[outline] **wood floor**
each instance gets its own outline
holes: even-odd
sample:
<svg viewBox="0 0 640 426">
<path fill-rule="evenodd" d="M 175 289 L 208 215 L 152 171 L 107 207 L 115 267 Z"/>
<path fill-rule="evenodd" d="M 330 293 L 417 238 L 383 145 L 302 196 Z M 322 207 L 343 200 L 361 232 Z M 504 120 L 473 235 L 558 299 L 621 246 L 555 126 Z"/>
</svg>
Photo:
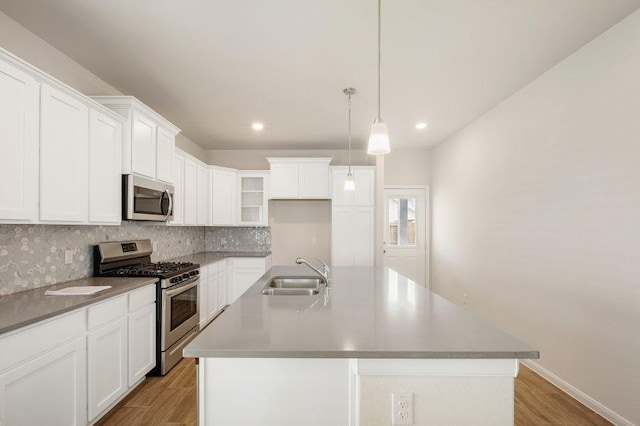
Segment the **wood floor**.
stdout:
<svg viewBox="0 0 640 426">
<path fill-rule="evenodd" d="M 149 377 L 124 400 L 102 419 L 98 422 L 96 426 L 196 426 L 197 420 L 195 363 L 193 359 L 184 359 L 164 377 Z M 515 426 L 559 425 L 570 426 L 612 425 L 610 423 L 563 392 L 526 367 L 521 366 L 519 374 L 515 381 Z"/>
</svg>

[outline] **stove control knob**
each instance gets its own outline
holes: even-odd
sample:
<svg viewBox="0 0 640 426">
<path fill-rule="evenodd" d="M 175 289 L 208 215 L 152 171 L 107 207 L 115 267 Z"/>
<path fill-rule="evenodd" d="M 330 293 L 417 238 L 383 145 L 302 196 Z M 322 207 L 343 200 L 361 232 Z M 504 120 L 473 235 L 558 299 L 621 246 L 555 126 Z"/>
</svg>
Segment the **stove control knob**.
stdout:
<svg viewBox="0 0 640 426">
<path fill-rule="evenodd" d="M 186 273 L 182 275 L 182 278 L 187 279 L 189 278 L 189 274 L 187 273 Z"/>
</svg>

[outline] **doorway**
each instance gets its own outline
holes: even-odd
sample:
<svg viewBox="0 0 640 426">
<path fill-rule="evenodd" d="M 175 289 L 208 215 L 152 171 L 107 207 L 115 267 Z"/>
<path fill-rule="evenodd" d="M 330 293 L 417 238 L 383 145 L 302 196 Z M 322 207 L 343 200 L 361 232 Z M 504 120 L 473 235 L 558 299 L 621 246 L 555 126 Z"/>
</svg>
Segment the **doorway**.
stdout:
<svg viewBox="0 0 640 426">
<path fill-rule="evenodd" d="M 429 222 L 428 187 L 421 186 L 391 187 L 387 186 L 384 191 L 384 228 L 383 232 L 384 244 L 384 265 L 394 270 L 419 284 L 429 288 L 429 258 L 428 248 L 430 227 Z"/>
</svg>

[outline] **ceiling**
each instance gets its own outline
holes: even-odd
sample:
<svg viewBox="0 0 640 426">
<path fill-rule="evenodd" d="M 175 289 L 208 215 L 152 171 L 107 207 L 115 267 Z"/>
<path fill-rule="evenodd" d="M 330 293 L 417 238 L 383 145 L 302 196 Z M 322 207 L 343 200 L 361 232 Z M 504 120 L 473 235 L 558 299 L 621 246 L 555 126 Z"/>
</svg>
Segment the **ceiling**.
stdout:
<svg viewBox="0 0 640 426">
<path fill-rule="evenodd" d="M 365 147 L 369 125 L 376 116 L 376 20 L 377 4 L 375 0 L 230 0 L 118 0 L 98 1 L 76 0 L 0 0 L 0 10 L 124 93 L 134 95 L 183 129 L 184 134 L 206 149 L 329 149 L 346 147 L 346 100 L 341 90 L 352 85 L 360 92 L 352 99 L 355 148 Z M 383 0 L 382 117 L 388 123 L 392 148 L 427 148 L 441 142 L 639 7 L 639 0 Z M 260 133 L 251 130 L 252 121 L 263 121 L 266 127 Z M 429 122 L 427 130 L 417 131 L 414 126 L 419 121 Z"/>
</svg>

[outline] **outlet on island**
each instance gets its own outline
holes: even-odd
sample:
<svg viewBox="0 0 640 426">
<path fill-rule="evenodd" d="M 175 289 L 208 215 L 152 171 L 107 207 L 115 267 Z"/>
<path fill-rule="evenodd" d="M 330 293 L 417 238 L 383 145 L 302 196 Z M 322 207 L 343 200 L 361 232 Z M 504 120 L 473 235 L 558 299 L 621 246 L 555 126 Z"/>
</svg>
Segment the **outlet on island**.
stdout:
<svg viewBox="0 0 640 426">
<path fill-rule="evenodd" d="M 312 236 L 311 239 L 311 245 L 316 245 L 317 243 L 317 238 L 316 236 Z"/>
</svg>

